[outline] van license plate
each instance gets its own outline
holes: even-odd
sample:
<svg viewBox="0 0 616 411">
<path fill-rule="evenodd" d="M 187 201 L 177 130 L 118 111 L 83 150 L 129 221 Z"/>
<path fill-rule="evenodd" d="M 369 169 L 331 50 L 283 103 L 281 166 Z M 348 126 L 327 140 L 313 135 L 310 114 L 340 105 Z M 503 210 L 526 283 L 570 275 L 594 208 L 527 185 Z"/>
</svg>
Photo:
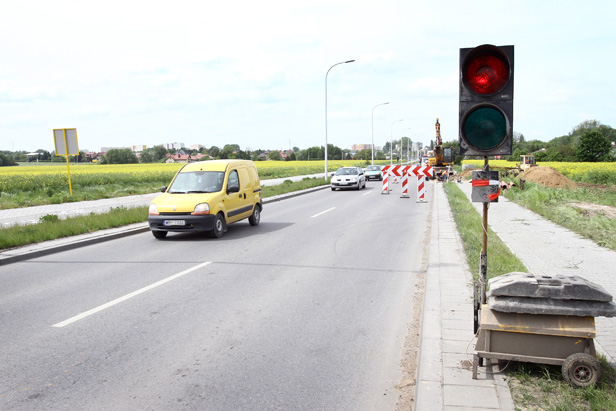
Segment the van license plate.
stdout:
<svg viewBox="0 0 616 411">
<path fill-rule="evenodd" d="M 164 220 L 163 223 L 164 226 L 184 226 L 185 224 L 185 220 Z"/>
</svg>

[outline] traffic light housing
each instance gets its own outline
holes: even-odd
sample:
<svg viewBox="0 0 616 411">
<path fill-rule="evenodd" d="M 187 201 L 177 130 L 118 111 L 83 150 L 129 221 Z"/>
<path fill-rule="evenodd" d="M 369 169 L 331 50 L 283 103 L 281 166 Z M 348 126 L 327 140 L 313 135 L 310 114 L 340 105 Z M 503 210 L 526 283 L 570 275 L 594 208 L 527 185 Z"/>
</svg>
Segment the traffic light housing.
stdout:
<svg viewBox="0 0 616 411">
<path fill-rule="evenodd" d="M 459 138 L 460 156 L 489 156 L 512 155 L 513 127 L 513 93 L 514 63 L 514 46 L 503 46 L 484 45 L 473 48 L 460 48 Z"/>
</svg>

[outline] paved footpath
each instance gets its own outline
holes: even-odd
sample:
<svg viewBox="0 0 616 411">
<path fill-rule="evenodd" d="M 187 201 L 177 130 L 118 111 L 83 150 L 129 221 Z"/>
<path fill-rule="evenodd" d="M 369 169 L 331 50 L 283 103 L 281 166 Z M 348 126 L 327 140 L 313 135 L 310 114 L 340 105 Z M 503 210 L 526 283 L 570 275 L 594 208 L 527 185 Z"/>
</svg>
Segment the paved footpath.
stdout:
<svg viewBox="0 0 616 411">
<path fill-rule="evenodd" d="M 462 244 L 456 229 L 448 202 L 441 183 L 433 182 L 433 195 L 426 199 L 432 203 L 431 229 L 428 266 L 426 274 L 426 281 L 415 404 L 415 410 L 422 411 L 445 410 L 468 411 L 499 410 L 513 411 L 514 407 L 508 387 L 503 375 L 495 372 L 491 367 L 479 367 L 477 380 L 472 380 L 472 358 L 474 351 L 472 277 L 467 264 Z"/>
</svg>

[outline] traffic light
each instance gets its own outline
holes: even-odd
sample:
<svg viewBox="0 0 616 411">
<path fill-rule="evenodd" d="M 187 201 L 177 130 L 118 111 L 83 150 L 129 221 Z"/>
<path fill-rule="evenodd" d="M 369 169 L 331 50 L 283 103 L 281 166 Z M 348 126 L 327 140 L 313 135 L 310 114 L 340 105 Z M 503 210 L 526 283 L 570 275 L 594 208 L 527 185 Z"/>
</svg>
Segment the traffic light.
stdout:
<svg viewBox="0 0 616 411">
<path fill-rule="evenodd" d="M 459 125 L 459 139 L 460 155 L 481 156 L 512 155 L 513 127 L 513 98 L 514 46 L 503 46 L 483 45 L 473 48 L 460 48 Z"/>
</svg>

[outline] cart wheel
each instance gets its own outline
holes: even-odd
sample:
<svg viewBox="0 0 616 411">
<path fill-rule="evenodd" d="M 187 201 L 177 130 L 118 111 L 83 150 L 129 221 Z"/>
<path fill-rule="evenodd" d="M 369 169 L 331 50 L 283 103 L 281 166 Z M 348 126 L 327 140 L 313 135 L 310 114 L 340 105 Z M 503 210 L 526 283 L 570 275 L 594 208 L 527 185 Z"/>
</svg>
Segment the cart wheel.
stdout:
<svg viewBox="0 0 616 411">
<path fill-rule="evenodd" d="M 596 383 L 601 377 L 601 366 L 598 360 L 594 357 L 585 353 L 577 353 L 571 355 L 565 359 L 562 365 L 562 372 L 564 379 L 574 387 L 587 387 Z"/>
</svg>

